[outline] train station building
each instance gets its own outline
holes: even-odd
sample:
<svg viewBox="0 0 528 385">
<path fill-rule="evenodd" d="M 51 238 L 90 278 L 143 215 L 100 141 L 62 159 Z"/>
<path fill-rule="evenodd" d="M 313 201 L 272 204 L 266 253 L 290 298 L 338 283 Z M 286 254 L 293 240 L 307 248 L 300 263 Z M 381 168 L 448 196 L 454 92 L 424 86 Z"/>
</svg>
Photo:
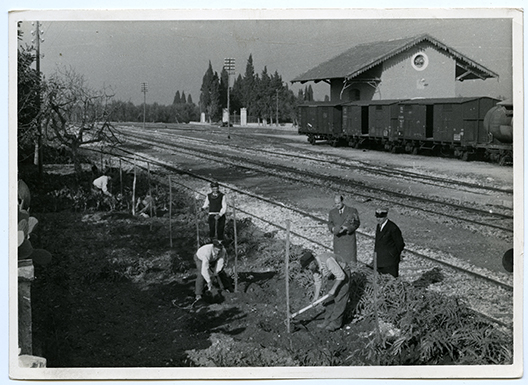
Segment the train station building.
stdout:
<svg viewBox="0 0 528 385">
<path fill-rule="evenodd" d="M 428 98 L 447 98 L 456 97 L 455 83 L 467 80 L 497 78 L 498 74 L 432 37 L 426 34 L 408 38 L 370 43 L 358 45 L 293 79 L 291 83 L 324 82 L 330 85 L 330 102 L 350 102 L 360 100 L 374 100 Z"/>
</svg>

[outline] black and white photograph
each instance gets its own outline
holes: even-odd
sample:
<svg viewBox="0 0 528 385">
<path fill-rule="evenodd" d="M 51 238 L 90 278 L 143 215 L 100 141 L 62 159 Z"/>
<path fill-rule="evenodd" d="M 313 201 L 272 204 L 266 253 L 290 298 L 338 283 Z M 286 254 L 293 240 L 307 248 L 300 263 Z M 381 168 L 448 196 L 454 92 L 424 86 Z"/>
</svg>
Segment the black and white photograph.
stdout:
<svg viewBox="0 0 528 385">
<path fill-rule="evenodd" d="M 520 379 L 523 375 L 523 253 L 524 247 L 523 10 L 514 8 L 434 9 L 262 9 L 24 10 L 9 13 L 9 377 L 14 380 L 465 379 Z"/>
</svg>

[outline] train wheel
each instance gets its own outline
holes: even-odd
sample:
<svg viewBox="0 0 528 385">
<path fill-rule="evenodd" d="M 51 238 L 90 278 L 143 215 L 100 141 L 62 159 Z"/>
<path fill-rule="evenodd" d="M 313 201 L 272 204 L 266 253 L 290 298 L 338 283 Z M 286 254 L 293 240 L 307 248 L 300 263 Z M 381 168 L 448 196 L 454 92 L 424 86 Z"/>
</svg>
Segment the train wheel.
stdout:
<svg viewBox="0 0 528 385">
<path fill-rule="evenodd" d="M 339 143 L 339 140 L 337 139 L 332 139 L 330 143 L 332 147 L 338 147 Z"/>
<path fill-rule="evenodd" d="M 468 151 L 466 151 L 462 154 L 461 159 L 461 160 L 465 161 L 469 161 L 470 159 L 470 155 Z"/>
<path fill-rule="evenodd" d="M 314 137 L 313 136 L 309 136 L 308 138 L 308 142 L 313 145 L 315 145 L 316 142 Z"/>
<path fill-rule="evenodd" d="M 413 147 L 412 151 L 412 155 L 418 155 L 419 151 L 419 147 L 415 146 L 417 147 Z"/>
<path fill-rule="evenodd" d="M 511 156 L 509 155 L 505 155 L 500 158 L 499 163 L 500 166 L 505 166 L 513 163 L 513 160 Z"/>
</svg>

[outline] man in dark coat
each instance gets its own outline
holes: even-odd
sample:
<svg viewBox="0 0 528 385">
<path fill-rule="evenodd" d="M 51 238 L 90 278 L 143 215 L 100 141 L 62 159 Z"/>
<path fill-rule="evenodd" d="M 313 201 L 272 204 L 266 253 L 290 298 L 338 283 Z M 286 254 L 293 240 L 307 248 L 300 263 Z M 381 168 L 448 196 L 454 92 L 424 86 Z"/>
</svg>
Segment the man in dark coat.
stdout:
<svg viewBox="0 0 528 385">
<path fill-rule="evenodd" d="M 349 270 L 351 271 L 356 270 L 357 258 L 356 230 L 360 225 L 360 221 L 358 212 L 354 207 L 345 206 L 343 197 L 337 194 L 334 198 L 334 207 L 329 213 L 328 227 L 333 236 L 333 250 L 335 254 L 340 256 L 345 262 Z"/>
<path fill-rule="evenodd" d="M 210 238 L 222 241 L 224 237 L 224 233 L 226 217 L 225 216 L 227 209 L 226 196 L 219 191 L 219 184 L 216 182 L 211 182 L 210 186 L 212 191 L 207 196 L 202 209 L 209 209 L 209 213 L 208 220 L 210 232 Z"/>
<path fill-rule="evenodd" d="M 375 214 L 378 224 L 376 228 L 375 240 L 374 257 L 377 263 L 377 271 L 381 274 L 390 274 L 397 278 L 399 274 L 399 269 L 400 257 L 405 245 L 401 231 L 397 225 L 387 218 L 388 210 L 386 209 L 378 209 Z"/>
</svg>

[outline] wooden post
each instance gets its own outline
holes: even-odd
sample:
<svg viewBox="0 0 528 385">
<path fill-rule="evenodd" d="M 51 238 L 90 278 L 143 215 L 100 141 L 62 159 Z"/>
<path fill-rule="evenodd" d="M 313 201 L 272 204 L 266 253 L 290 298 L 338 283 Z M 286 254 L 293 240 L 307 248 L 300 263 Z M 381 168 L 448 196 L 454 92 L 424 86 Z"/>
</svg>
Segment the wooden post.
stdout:
<svg viewBox="0 0 528 385">
<path fill-rule="evenodd" d="M 290 236 L 290 219 L 287 219 L 286 224 L 286 235 L 285 270 L 285 279 L 286 299 L 287 333 L 290 334 L 290 313 L 289 290 L 289 258 Z"/>
<path fill-rule="evenodd" d="M 375 322 L 376 344 L 380 344 L 380 331 L 379 327 L 378 308 L 377 304 L 378 298 L 378 290 L 377 279 L 378 275 L 377 268 L 377 253 L 374 251 L 373 266 L 374 271 L 373 276 L 373 290 L 374 304 Z M 376 354 L 377 365 L 380 364 L 379 360 L 379 356 L 380 355 Z"/>
<path fill-rule="evenodd" d="M 235 256 L 234 275 L 235 285 L 234 290 L 236 294 L 238 287 L 238 255 L 237 240 L 237 236 L 236 215 L 236 203 L 235 196 L 233 193 L 233 216 L 234 238 L 234 246 Z"/>
<path fill-rule="evenodd" d="M 135 216 L 135 203 L 136 205 L 135 199 L 136 181 L 136 159 L 134 156 L 134 175 L 133 182 L 132 201 L 132 215 Z"/>
<path fill-rule="evenodd" d="M 100 155 L 101 165 L 101 173 L 104 174 L 105 174 L 104 166 L 103 151 L 103 146 L 101 146 L 100 153 L 101 157 Z"/>
<path fill-rule="evenodd" d="M 215 214 L 215 229 L 214 239 L 218 240 L 218 218 L 216 216 L 217 215 L 219 214 Z"/>
<path fill-rule="evenodd" d="M 150 218 L 154 217 L 153 216 L 153 200 L 151 187 L 150 174 L 150 164 L 149 162 L 147 163 L 148 169 L 148 183 L 149 199 L 148 203 L 149 203 L 150 214 Z M 152 220 L 150 220 L 150 231 L 152 231 Z"/>
<path fill-rule="evenodd" d="M 172 219 L 172 191 L 171 180 L 171 176 L 169 175 L 169 220 L 169 232 L 170 248 L 172 248 Z"/>
<path fill-rule="evenodd" d="M 198 250 L 200 246 L 199 227 L 199 217 L 198 210 L 197 198 L 193 195 L 194 206 L 195 210 L 195 218 L 196 236 L 197 250 Z"/>
<path fill-rule="evenodd" d="M 119 160 L 120 184 L 121 199 L 123 199 L 123 185 L 122 168 L 122 162 L 120 158 Z"/>
</svg>

